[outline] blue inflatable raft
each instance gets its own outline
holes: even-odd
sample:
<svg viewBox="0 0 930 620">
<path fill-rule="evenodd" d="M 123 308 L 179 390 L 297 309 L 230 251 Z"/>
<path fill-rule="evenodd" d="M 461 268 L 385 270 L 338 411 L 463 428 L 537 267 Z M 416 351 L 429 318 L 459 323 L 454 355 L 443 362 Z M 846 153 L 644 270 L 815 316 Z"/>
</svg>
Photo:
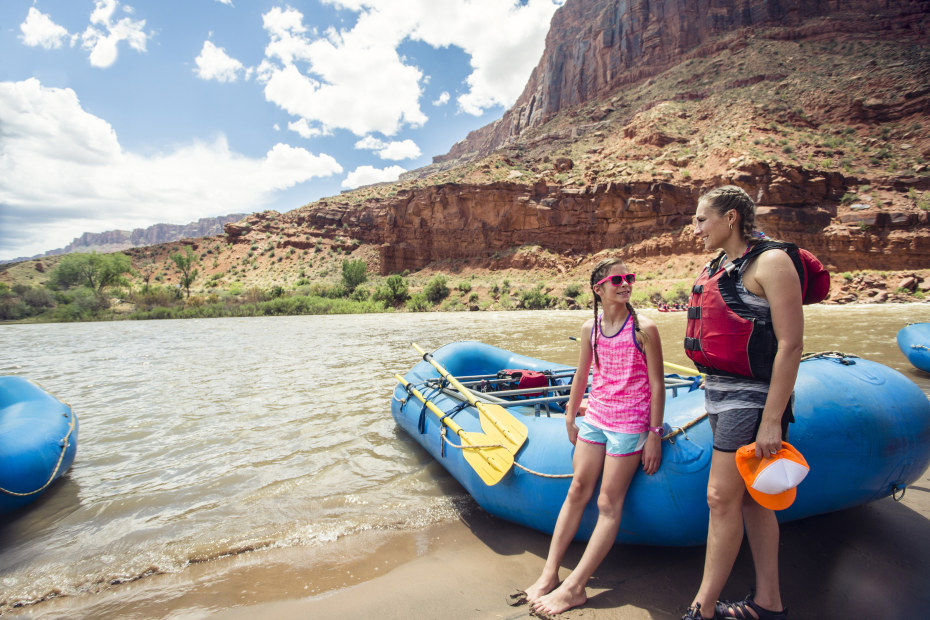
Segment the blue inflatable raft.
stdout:
<svg viewBox="0 0 930 620">
<path fill-rule="evenodd" d="M 0 515 L 28 505 L 69 469 L 75 459 L 78 431 L 78 421 L 70 406 L 61 401 L 33 382 L 17 376 L 0 376 Z"/>
<path fill-rule="evenodd" d="M 799 487 L 795 503 L 777 515 L 783 522 L 859 505 L 902 492 L 930 466 L 930 402 L 918 386 L 900 373 L 881 364 L 854 357 L 823 355 L 802 361 L 796 385 L 795 423 L 789 429 L 790 441 L 805 456 L 811 471 Z M 481 446 L 482 428 L 478 411 L 441 380 L 440 374 L 428 361 L 420 361 L 402 378 L 412 387 L 395 386 L 391 406 L 395 422 L 442 464 L 489 514 L 551 534 L 570 482 L 572 452 L 560 407 L 540 398 L 505 408 L 527 426 L 528 436 L 514 456 L 514 465 L 495 484 L 486 484 L 464 457 L 456 432 L 440 433 L 444 422 L 411 393 L 413 387 L 463 429 L 474 445 Z M 707 532 L 706 488 L 712 451 L 712 438 L 701 389 L 691 390 L 681 381 L 667 392 L 662 466 L 653 477 L 637 472 L 629 488 L 617 540 L 626 543 L 674 546 L 704 545 Z M 432 357 L 455 378 L 494 377 L 503 369 L 524 369 L 549 372 L 553 386 L 571 382 L 571 368 L 524 356 L 478 342 L 458 342 L 439 348 Z M 596 493 L 584 514 L 577 538 L 587 540 L 597 519 Z M 477 397 L 486 403 L 496 398 L 493 392 Z"/>
<path fill-rule="evenodd" d="M 897 343 L 902 352 L 912 365 L 925 372 L 930 372 L 930 323 L 912 323 L 899 330 L 897 337 Z"/>
</svg>

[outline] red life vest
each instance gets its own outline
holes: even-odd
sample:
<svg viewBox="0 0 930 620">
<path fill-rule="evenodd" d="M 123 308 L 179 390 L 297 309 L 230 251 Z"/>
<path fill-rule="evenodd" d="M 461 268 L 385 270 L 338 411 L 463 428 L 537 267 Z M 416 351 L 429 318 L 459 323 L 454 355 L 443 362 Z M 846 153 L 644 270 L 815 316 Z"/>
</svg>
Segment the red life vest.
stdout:
<svg viewBox="0 0 930 620">
<path fill-rule="evenodd" d="M 694 362 L 699 371 L 708 374 L 751 377 L 767 380 L 771 378 L 772 367 L 777 349 L 777 341 L 771 321 L 757 318 L 740 298 L 737 291 L 737 274 L 741 272 L 746 264 L 765 251 L 778 248 L 788 252 L 798 272 L 805 304 L 820 301 L 825 298 L 829 288 L 829 275 L 813 255 L 802 250 L 792 243 L 765 240 L 756 243 L 742 256 L 718 269 L 723 253 L 702 270 L 692 289 L 688 308 L 686 334 L 684 343 L 686 355 Z M 811 259 L 819 266 L 819 270 L 810 264 Z"/>
</svg>

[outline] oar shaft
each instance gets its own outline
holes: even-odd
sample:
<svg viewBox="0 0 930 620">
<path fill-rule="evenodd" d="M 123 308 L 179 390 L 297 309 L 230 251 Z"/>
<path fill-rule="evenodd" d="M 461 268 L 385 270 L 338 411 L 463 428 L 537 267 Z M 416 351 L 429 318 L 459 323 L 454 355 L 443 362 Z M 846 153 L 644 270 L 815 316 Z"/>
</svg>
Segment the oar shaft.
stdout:
<svg viewBox="0 0 930 620">
<path fill-rule="evenodd" d="M 663 363 L 665 367 L 676 371 L 679 373 L 693 376 L 696 375 L 703 375 L 703 373 L 700 373 L 694 369 L 689 368 L 665 361 Z"/>
<path fill-rule="evenodd" d="M 569 395 L 561 395 L 563 396 L 544 397 L 512 401 L 501 400 L 499 403 L 495 403 L 505 408 L 521 406 L 531 406 L 539 404 L 565 402 L 569 399 Z M 446 388 L 442 388 L 442 393 L 463 402 L 468 402 L 467 398 L 457 390 Z"/>
<path fill-rule="evenodd" d="M 484 392 L 471 390 L 476 398 L 482 398 L 488 396 L 493 397 L 510 396 L 515 395 L 530 394 L 542 392 L 554 392 L 567 391 L 571 389 L 571 384 L 566 385 L 548 386 L 542 386 L 530 388 L 523 388 L 508 390 L 495 390 L 492 392 Z"/>
<path fill-rule="evenodd" d="M 412 343 L 412 346 L 423 356 L 424 360 L 431 364 L 442 376 L 469 398 L 469 402 L 474 405 L 478 403 L 476 400 L 469 390 L 468 390 L 453 376 L 449 372 L 433 359 L 433 356 L 422 349 L 416 343 Z"/>
<path fill-rule="evenodd" d="M 446 425 L 454 432 L 460 436 L 462 429 L 455 421 L 451 419 L 441 410 L 424 396 L 414 387 L 407 382 L 404 378 L 399 375 L 395 374 L 395 378 L 417 398 Z"/>
</svg>

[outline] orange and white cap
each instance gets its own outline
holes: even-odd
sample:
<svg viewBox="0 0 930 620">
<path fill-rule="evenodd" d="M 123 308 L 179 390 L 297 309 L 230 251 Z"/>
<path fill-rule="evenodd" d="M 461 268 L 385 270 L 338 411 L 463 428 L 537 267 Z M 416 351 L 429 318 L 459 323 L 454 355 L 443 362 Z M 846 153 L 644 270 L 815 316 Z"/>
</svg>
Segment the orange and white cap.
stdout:
<svg viewBox="0 0 930 620">
<path fill-rule="evenodd" d="M 782 442 L 782 447 L 774 455 L 758 458 L 755 454 L 755 443 L 740 447 L 736 453 L 736 462 L 739 472 L 744 480 L 749 493 L 758 504 L 772 510 L 781 510 L 789 507 L 796 499 L 796 488 L 809 472 L 809 467 L 803 456 L 787 442 Z"/>
</svg>

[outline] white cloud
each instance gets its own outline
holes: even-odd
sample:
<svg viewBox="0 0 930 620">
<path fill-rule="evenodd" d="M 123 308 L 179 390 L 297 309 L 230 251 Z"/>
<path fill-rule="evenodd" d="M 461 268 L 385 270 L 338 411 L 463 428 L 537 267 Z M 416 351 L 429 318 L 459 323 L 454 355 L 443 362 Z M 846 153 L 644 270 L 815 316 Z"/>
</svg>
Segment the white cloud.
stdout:
<svg viewBox="0 0 930 620">
<path fill-rule="evenodd" d="M 34 78 L 20 82 L 0 82 L 0 116 L 5 124 L 0 143 L 0 258 L 34 255 L 64 245 L 83 232 L 142 227 L 157 223 L 185 223 L 204 217 L 240 211 L 249 213 L 271 202 L 276 192 L 314 178 L 341 174 L 344 170 L 333 157 L 278 143 L 261 158 L 251 158 L 231 151 L 223 135 L 210 142 L 193 142 L 167 152 L 148 155 L 127 152 L 120 146 L 116 133 L 106 121 L 85 111 L 72 89 L 47 88 Z"/>
<path fill-rule="evenodd" d="M 396 161 L 404 159 L 412 159 L 420 156 L 421 152 L 419 148 L 413 140 L 408 139 L 401 141 L 394 141 L 387 143 L 379 139 L 372 136 L 367 136 L 354 144 L 355 149 L 364 150 L 370 150 L 376 152 L 381 159 L 391 160 Z"/>
<path fill-rule="evenodd" d="M 408 139 L 401 141 L 393 141 L 377 153 L 383 159 L 395 161 L 406 159 L 413 159 L 418 157 L 422 154 L 415 141 Z"/>
<path fill-rule="evenodd" d="M 229 6 L 234 6 L 232 0 L 216 0 L 216 1 Z"/>
<path fill-rule="evenodd" d="M 25 21 L 20 25 L 21 39 L 25 45 L 32 47 L 40 46 L 46 49 L 56 49 L 61 47 L 65 39 L 69 37 L 68 31 L 63 27 L 53 22 L 49 16 L 41 12 L 34 7 L 30 7 Z"/>
<path fill-rule="evenodd" d="M 119 5 L 118 0 L 96 0 L 95 8 L 90 17 L 90 24 L 81 36 L 82 40 L 82 46 L 90 52 L 89 58 L 92 66 L 103 68 L 109 67 L 116 61 L 118 54 L 118 44 L 125 40 L 131 48 L 145 53 L 148 36 L 144 31 L 145 20 L 139 20 L 135 21 L 126 16 L 114 23 L 113 15 Z M 122 10 L 128 14 L 134 14 L 132 7 L 127 6 Z"/>
<path fill-rule="evenodd" d="M 294 9 L 283 10 L 275 8 L 264 15 L 264 26 L 271 39 L 265 51 L 266 59 L 259 70 L 259 77 L 265 84 L 265 98 L 294 115 L 320 124 L 327 129 L 346 129 L 360 136 L 373 132 L 394 136 L 403 126 L 418 127 L 428 121 L 419 106 L 421 70 L 403 62 L 395 50 L 406 34 L 393 28 L 389 31 L 383 28 L 390 25 L 361 16 L 353 29 L 338 31 L 331 28 L 321 36 L 307 30 L 302 24 L 303 15 Z"/>
<path fill-rule="evenodd" d="M 245 68 L 241 62 L 229 56 L 223 48 L 215 46 L 212 42 L 206 40 L 200 53 L 195 60 L 197 68 L 194 73 L 203 80 L 216 80 L 220 82 L 235 82 L 241 73 L 247 80 L 251 74 L 251 70 Z"/>
<path fill-rule="evenodd" d="M 354 30 L 387 40 L 392 38 L 398 43 L 408 37 L 435 47 L 457 46 L 469 55 L 472 72 L 467 79 L 469 90 L 458 98 L 459 107 L 468 114 L 479 115 L 490 107 L 511 105 L 520 94 L 532 70 L 540 59 L 552 15 L 565 0 L 417 0 L 407 0 L 402 3 L 391 0 L 324 0 L 324 2 L 346 9 L 362 11 Z"/>
<path fill-rule="evenodd" d="M 306 119 L 302 118 L 297 121 L 291 122 L 288 123 L 288 129 L 297 133 L 302 137 L 306 139 L 310 139 L 328 134 L 324 129 L 318 126 L 313 126 Z"/>
<path fill-rule="evenodd" d="M 351 189 L 375 183 L 390 182 L 396 181 L 403 172 L 407 171 L 403 168 L 395 165 L 382 169 L 375 168 L 371 166 L 366 165 L 358 167 L 347 175 L 345 180 L 341 184 L 344 189 Z"/>
<path fill-rule="evenodd" d="M 432 102 L 434 106 L 441 106 L 447 104 L 450 99 L 450 95 L 447 91 L 443 91 L 436 100 Z"/>
</svg>

